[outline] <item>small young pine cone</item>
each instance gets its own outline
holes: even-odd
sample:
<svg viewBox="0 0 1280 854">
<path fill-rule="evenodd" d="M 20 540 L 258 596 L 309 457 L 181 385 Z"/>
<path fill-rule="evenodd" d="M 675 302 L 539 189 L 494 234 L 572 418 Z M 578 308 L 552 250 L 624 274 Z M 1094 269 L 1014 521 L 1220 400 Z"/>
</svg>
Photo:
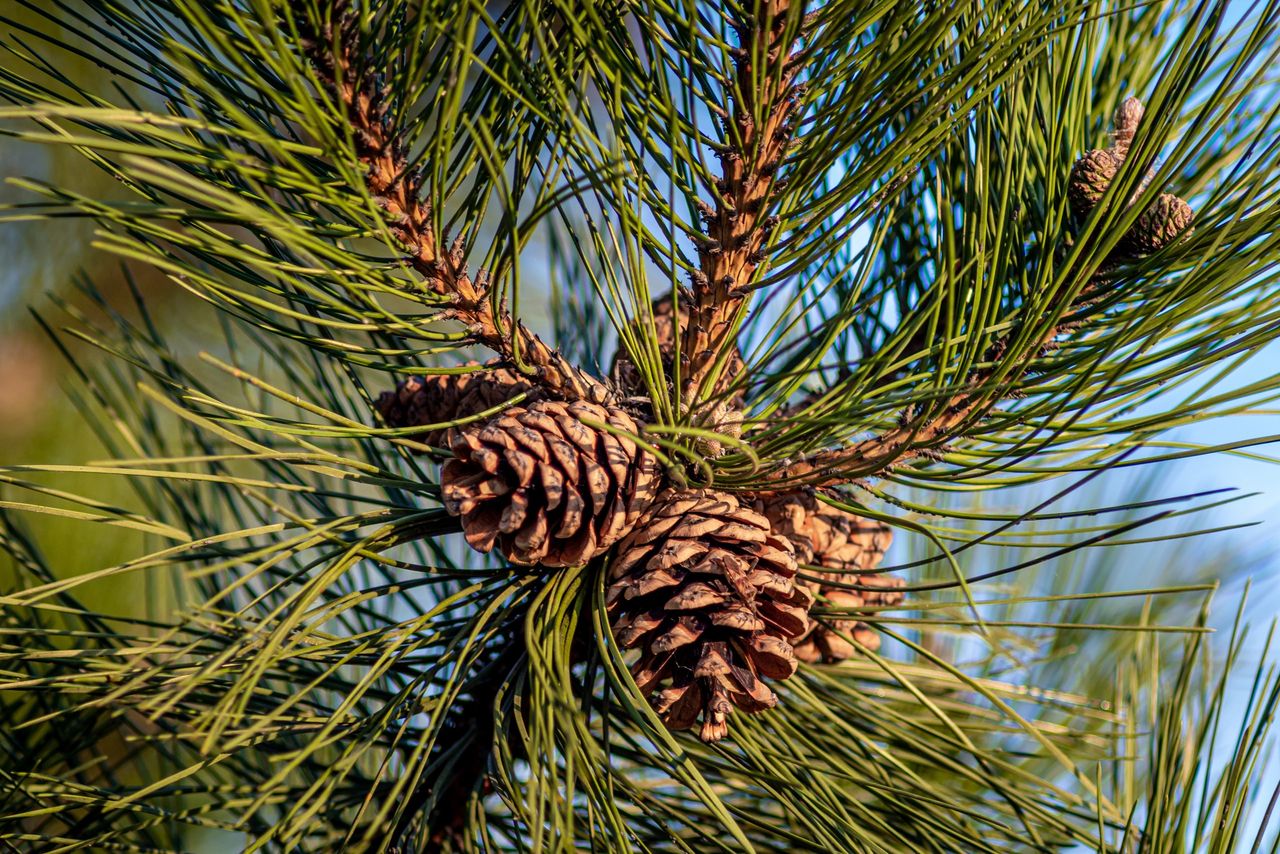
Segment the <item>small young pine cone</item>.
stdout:
<svg viewBox="0 0 1280 854">
<path fill-rule="evenodd" d="M 803 583 L 833 607 L 854 615 L 863 609 L 897 605 L 902 601 L 904 581 L 898 577 L 867 573 L 880 563 L 892 540 L 892 530 L 882 522 L 866 519 L 820 502 L 810 490 L 768 494 L 758 497 L 756 506 L 769 520 L 774 531 L 788 538 L 795 548 L 799 563 L 822 568 L 817 574 L 821 581 L 802 579 Z M 869 625 L 854 618 L 837 618 L 813 623 L 810 630 L 793 644 L 797 658 L 807 662 L 836 662 L 852 657 L 857 649 L 841 635 L 851 635 L 863 646 L 872 650 L 879 649 L 880 638 Z"/>
<path fill-rule="evenodd" d="M 1129 97 L 1123 101 L 1114 114 L 1113 144 L 1111 148 L 1090 150 L 1078 159 L 1073 165 L 1068 184 L 1068 201 L 1074 216 L 1082 219 L 1096 207 L 1125 159 L 1144 112 L 1143 106 L 1137 98 Z"/>
<path fill-rule="evenodd" d="M 1073 164 L 1068 186 L 1068 200 L 1074 214 L 1081 219 L 1096 207 L 1127 156 L 1138 127 L 1144 115 L 1144 107 L 1137 98 L 1129 97 L 1117 108 L 1114 118 L 1113 146 L 1109 149 L 1089 151 Z M 1187 202 L 1173 194 L 1161 193 L 1147 208 L 1120 241 L 1119 249 L 1122 254 L 1141 255 L 1153 253 L 1175 241 L 1189 230 L 1194 214 Z M 1146 184 L 1145 180 L 1129 203 L 1143 203 Z"/>
<path fill-rule="evenodd" d="M 1122 246 L 1132 254 L 1151 254 L 1171 244 L 1189 232 L 1194 216 L 1192 209 L 1184 200 L 1172 194 L 1162 192 L 1142 214 L 1122 239 Z"/>
<path fill-rule="evenodd" d="M 1123 158 L 1110 149 L 1102 150 L 1095 149 L 1087 152 L 1073 165 L 1068 185 L 1068 200 L 1074 215 L 1082 219 L 1096 207 L 1119 170 Z"/>
<path fill-rule="evenodd" d="M 525 407 L 513 407 L 487 422 L 459 430 L 451 443 L 455 457 L 443 465 L 441 489 L 446 511 L 461 517 L 467 542 L 481 553 L 496 549 L 513 563 L 567 566 L 580 564 L 600 554 L 633 528 L 657 494 L 660 473 L 655 457 L 626 436 L 586 424 L 584 419 L 608 425 L 621 433 L 637 434 L 640 428 L 624 411 L 585 402 L 540 401 Z"/>
<path fill-rule="evenodd" d="M 383 392 L 374 404 L 385 421 L 391 428 L 436 425 L 476 415 L 496 407 L 522 394 L 527 395 L 524 402 L 531 403 L 543 397 L 540 387 L 524 377 L 508 369 L 490 365 L 484 370 L 465 373 L 412 376 L 398 383 L 394 391 Z M 436 427 L 410 436 L 416 442 L 448 449 L 459 427 Z M 479 366 L 473 362 L 468 366 Z"/>
<path fill-rule="evenodd" d="M 608 605 L 617 642 L 625 649 L 640 648 L 641 656 L 631 669 L 638 686 L 671 730 L 688 729 L 701 717 L 700 739 L 711 743 L 727 735 L 727 717 L 735 707 L 752 714 L 775 706 L 778 699 L 763 679 L 784 680 L 793 674 L 797 664 L 789 641 L 807 631 L 811 594 L 795 581 L 796 565 L 790 542 L 770 530 L 768 519 L 741 504 L 732 494 L 703 489 L 663 493 L 641 524 L 620 542 L 609 569 Z"/>
</svg>

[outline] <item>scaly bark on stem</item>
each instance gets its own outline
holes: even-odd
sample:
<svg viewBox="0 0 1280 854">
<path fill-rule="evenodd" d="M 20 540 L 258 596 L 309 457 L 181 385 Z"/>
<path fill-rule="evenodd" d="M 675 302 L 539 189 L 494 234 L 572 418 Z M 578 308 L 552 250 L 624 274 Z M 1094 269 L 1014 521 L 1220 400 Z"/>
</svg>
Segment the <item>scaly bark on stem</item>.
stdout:
<svg viewBox="0 0 1280 854">
<path fill-rule="evenodd" d="M 493 350 L 515 367 L 532 369 L 532 376 L 555 396 L 569 400 L 583 399 L 599 403 L 611 401 L 613 395 L 605 386 L 568 363 L 564 357 L 503 310 L 495 312 L 483 271 L 473 279 L 468 273 L 460 242 L 443 252 L 431 225 L 430 206 L 421 196 L 422 178 L 408 169 L 408 162 L 396 128 L 390 123 L 388 99 L 372 75 L 358 73 L 350 21 L 343 13 L 346 3 L 334 3 L 332 24 L 317 32 L 308 32 L 308 19 L 304 13 L 296 14 L 305 53 L 330 93 L 340 100 L 353 132 L 357 155 L 366 168 L 366 181 L 369 192 L 385 212 L 385 219 L 392 234 L 408 249 L 406 260 L 434 293 L 450 298 L 451 308 L 444 314 L 467 325 L 472 340 Z"/>
<path fill-rule="evenodd" d="M 736 86 L 730 97 L 728 144 L 719 155 L 722 165 L 716 202 L 703 208 L 707 236 L 699 245 L 699 269 L 694 277 L 688 325 L 681 340 L 681 370 L 687 407 L 695 410 L 700 402 L 713 398 L 733 379 L 732 359 L 721 359 L 721 354 L 734 352 L 741 312 L 773 223 L 767 212 L 777 186 L 777 171 L 793 132 L 789 121 L 799 98 L 793 80 L 797 70 L 791 53 L 803 5 L 786 0 L 761 0 L 757 15 L 738 26 L 740 48 L 734 53 Z"/>
</svg>

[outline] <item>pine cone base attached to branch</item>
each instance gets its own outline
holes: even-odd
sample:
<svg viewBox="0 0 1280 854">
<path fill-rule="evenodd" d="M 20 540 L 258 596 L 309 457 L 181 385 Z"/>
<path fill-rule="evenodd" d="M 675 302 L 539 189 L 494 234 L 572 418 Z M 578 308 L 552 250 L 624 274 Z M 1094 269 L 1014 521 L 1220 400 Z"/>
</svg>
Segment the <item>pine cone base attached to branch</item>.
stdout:
<svg viewBox="0 0 1280 854">
<path fill-rule="evenodd" d="M 775 706 L 777 698 L 764 679 L 784 680 L 793 674 L 797 663 L 789 641 L 806 633 L 812 595 L 795 581 L 796 565 L 790 542 L 771 531 L 768 520 L 729 494 L 704 489 L 664 493 L 641 524 L 619 544 L 609 571 L 608 601 L 616 640 L 622 648 L 642 651 L 631 671 L 641 691 L 650 699 L 665 724 L 673 730 L 689 729 L 701 718 L 700 739 L 711 743 L 727 735 L 728 717 L 735 708 L 752 714 Z"/>
<path fill-rule="evenodd" d="M 634 420 L 621 410 L 584 402 L 541 401 L 526 407 L 514 407 L 480 425 L 459 431 L 451 444 L 456 457 L 443 465 L 441 490 L 446 511 L 461 517 L 467 542 L 481 553 L 497 550 L 513 563 L 553 566 L 577 565 L 601 554 L 631 529 L 654 500 L 660 475 L 655 458 L 627 436 L 640 432 Z"/>
</svg>

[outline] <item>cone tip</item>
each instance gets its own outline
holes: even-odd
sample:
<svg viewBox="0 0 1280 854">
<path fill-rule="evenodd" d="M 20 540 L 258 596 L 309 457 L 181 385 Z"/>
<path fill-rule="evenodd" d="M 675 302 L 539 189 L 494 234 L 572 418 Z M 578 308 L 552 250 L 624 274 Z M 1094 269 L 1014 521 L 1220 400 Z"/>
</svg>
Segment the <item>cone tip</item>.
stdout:
<svg viewBox="0 0 1280 854">
<path fill-rule="evenodd" d="M 1131 132 L 1137 127 L 1143 116 L 1146 109 L 1137 97 L 1129 96 L 1117 108 L 1114 119 L 1115 128 L 1117 132 Z"/>
</svg>

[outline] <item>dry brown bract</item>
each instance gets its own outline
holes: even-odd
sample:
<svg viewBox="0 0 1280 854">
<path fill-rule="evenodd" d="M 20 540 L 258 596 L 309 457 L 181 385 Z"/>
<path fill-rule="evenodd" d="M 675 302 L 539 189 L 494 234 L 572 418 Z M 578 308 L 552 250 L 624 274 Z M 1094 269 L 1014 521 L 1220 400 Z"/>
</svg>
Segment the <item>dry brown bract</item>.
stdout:
<svg viewBox="0 0 1280 854">
<path fill-rule="evenodd" d="M 513 563 L 567 566 L 582 563 L 602 553 L 635 525 L 657 493 L 659 473 L 655 458 L 625 435 L 638 433 L 637 423 L 621 410 L 584 402 L 541 401 L 526 407 L 514 407 L 484 423 L 458 431 L 451 445 L 455 457 L 442 467 L 442 495 L 447 511 L 461 517 L 467 542 L 482 553 L 496 549 Z"/>
<path fill-rule="evenodd" d="M 665 492 L 642 523 L 619 544 L 609 571 L 608 601 L 617 642 L 624 648 L 642 650 L 631 671 L 641 691 L 650 698 L 663 720 L 671 729 L 687 729 L 702 717 L 701 739 L 710 743 L 727 735 L 727 719 L 734 706 L 752 714 L 773 707 L 778 699 L 763 679 L 786 679 L 794 673 L 797 664 L 790 641 L 806 632 L 812 595 L 795 581 L 797 567 L 790 542 L 771 531 L 768 520 L 730 495 L 706 489 Z"/>
</svg>

